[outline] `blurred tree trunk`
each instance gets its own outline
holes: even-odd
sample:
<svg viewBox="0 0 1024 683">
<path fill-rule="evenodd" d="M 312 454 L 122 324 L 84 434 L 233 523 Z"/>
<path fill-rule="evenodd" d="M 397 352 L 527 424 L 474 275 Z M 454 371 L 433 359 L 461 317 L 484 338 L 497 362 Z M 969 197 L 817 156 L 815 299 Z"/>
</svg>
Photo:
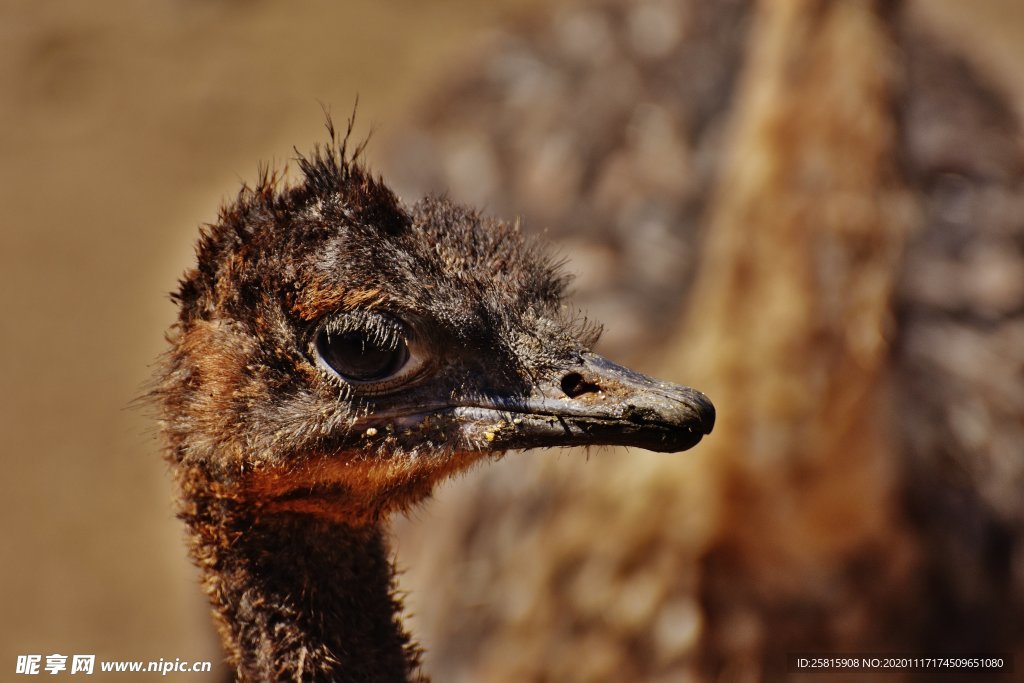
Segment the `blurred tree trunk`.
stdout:
<svg viewBox="0 0 1024 683">
<path fill-rule="evenodd" d="M 783 672 L 785 652 L 912 650 L 903 617 L 915 553 L 893 493 L 898 463 L 889 431 L 885 375 L 892 335 L 891 304 L 899 260 L 914 218 L 912 198 L 897 159 L 898 125 L 892 113 L 900 75 L 891 20 L 897 4 L 864 0 L 786 0 L 761 3 L 756 13 L 745 70 L 736 99 L 726 159 L 708 219 L 709 229 L 685 330 L 677 342 L 688 378 L 713 396 L 722 413 L 716 433 L 702 448 L 714 477 L 710 484 L 724 496 L 717 533 L 703 553 L 701 597 L 709 624 L 701 652 L 708 674 L 728 669 Z"/>
<path fill-rule="evenodd" d="M 605 0 L 561 15 L 499 46 L 496 57 L 453 89 L 458 95 L 426 117 L 418 142 L 478 160 L 491 182 L 468 185 L 472 199 L 541 218 L 604 277 L 583 276 L 582 299 L 601 305 L 618 295 L 658 331 L 667 308 L 629 300 L 659 286 L 643 279 L 659 263 L 655 253 L 630 265 L 635 242 L 649 240 L 677 258 L 659 285 L 675 295 L 682 323 L 664 346 L 669 376 L 707 391 L 719 409 L 718 427 L 693 453 L 672 457 L 604 451 L 587 460 L 513 456 L 440 500 L 435 514 L 449 525 L 417 544 L 400 535 L 413 599 L 436 675 L 445 680 L 773 680 L 785 675 L 787 653 L 897 652 L 942 655 L 991 651 L 1024 654 L 1024 497 L 1024 169 L 1019 122 L 1003 98 L 899 3 L 867 0 L 773 0 L 687 4 Z M 449 185 L 459 197 L 459 175 L 412 180 L 417 189 Z M 557 194 L 544 193 L 546 172 L 561 182 Z M 671 46 L 660 28 L 681 26 Z M 529 92 L 521 110 L 509 92 Z M 555 147 L 556 161 L 537 161 Z"/>
</svg>

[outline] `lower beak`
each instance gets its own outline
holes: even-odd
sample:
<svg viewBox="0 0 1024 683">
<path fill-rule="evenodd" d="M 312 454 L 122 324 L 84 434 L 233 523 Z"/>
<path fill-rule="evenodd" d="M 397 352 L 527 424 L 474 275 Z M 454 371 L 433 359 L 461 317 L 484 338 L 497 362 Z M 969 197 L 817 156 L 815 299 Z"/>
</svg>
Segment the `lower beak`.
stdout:
<svg viewBox="0 0 1024 683">
<path fill-rule="evenodd" d="M 560 446 L 605 445 L 634 446 L 658 452 L 677 452 L 691 448 L 712 431 L 715 419 L 715 408 L 705 395 L 691 388 L 657 380 L 615 364 L 596 354 L 582 354 L 578 364 L 550 374 L 537 382 L 529 396 L 511 398 L 486 406 L 461 406 L 455 409 L 466 435 L 483 441 L 484 447 L 499 450 Z"/>
</svg>

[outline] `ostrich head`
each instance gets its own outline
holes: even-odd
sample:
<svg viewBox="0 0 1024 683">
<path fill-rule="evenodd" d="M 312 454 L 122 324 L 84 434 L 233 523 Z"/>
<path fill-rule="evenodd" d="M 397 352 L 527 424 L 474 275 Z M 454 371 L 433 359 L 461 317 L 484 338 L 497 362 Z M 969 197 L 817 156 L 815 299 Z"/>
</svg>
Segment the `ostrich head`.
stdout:
<svg viewBox="0 0 1024 683">
<path fill-rule="evenodd" d="M 181 314 L 171 336 L 172 348 L 160 390 L 171 461 L 180 470 L 201 472 L 219 494 L 268 512 L 304 512 L 356 525 L 374 522 L 425 497 L 437 481 L 482 459 L 511 449 L 598 444 L 632 445 L 655 451 L 679 451 L 692 447 L 713 427 L 714 409 L 696 390 L 653 380 L 608 362 L 590 351 L 597 334 L 562 303 L 566 280 L 550 257 L 513 225 L 493 220 L 439 197 L 408 207 L 335 141 L 330 146 L 298 161 L 303 182 L 289 188 L 265 171 L 255 188 L 245 188 L 201 237 L 197 266 L 185 275 L 175 296 Z"/>
</svg>

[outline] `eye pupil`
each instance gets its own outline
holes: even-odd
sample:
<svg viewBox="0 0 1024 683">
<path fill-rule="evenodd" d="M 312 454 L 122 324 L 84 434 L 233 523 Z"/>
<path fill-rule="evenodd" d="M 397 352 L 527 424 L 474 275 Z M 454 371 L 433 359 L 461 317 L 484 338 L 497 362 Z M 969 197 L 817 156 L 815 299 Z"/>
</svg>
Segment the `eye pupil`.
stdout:
<svg viewBox="0 0 1024 683">
<path fill-rule="evenodd" d="M 329 334 L 322 331 L 317 339 L 317 350 L 323 360 L 344 379 L 359 382 L 366 382 L 384 379 L 394 374 L 404 366 L 409 357 L 407 345 L 401 340 L 394 346 L 386 345 L 371 339 L 363 332 L 351 332 L 340 334 Z"/>
</svg>

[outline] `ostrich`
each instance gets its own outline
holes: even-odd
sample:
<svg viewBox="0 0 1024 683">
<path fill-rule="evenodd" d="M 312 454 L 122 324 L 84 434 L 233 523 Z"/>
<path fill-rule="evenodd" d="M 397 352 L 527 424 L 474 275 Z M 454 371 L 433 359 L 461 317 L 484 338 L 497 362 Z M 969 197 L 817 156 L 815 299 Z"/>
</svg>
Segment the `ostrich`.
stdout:
<svg viewBox="0 0 1024 683">
<path fill-rule="evenodd" d="M 387 517 L 425 499 L 439 481 L 506 450 L 575 445 L 630 445 L 661 452 L 685 451 L 713 428 L 714 408 L 700 392 L 633 373 L 592 353 L 596 328 L 569 314 L 562 300 L 566 280 L 552 260 L 514 225 L 491 220 L 442 198 L 428 198 L 408 208 L 346 146 L 352 127 L 339 141 L 328 120 L 330 144 L 298 159 L 302 181 L 290 186 L 266 169 L 204 230 L 197 248 L 197 265 L 185 275 L 172 299 L 181 307 L 154 392 L 193 561 L 198 567 L 230 662 L 239 681 L 422 681 L 420 650 L 403 627 L 384 524 Z"/>
</svg>

